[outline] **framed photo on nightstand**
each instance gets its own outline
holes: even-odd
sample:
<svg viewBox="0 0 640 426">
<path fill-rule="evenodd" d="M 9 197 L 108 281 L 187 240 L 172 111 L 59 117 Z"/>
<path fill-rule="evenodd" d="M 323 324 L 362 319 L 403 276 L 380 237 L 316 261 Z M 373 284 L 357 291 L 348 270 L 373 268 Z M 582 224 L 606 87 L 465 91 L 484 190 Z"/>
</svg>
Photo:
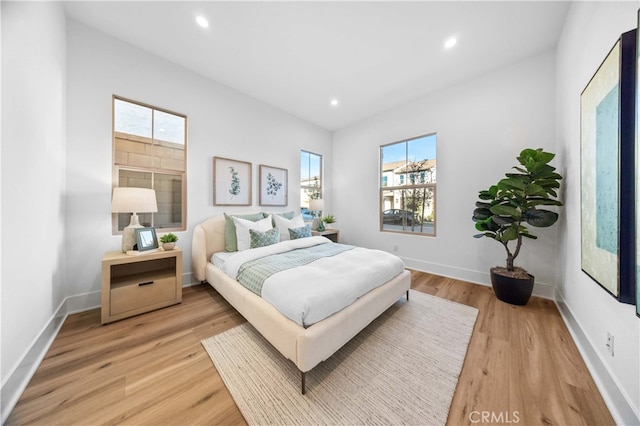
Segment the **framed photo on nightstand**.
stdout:
<svg viewBox="0 0 640 426">
<path fill-rule="evenodd" d="M 159 247 L 157 238 L 155 228 L 151 227 L 144 228 L 135 228 L 136 235 L 137 247 L 137 251 L 145 251 L 155 249 Z"/>
</svg>

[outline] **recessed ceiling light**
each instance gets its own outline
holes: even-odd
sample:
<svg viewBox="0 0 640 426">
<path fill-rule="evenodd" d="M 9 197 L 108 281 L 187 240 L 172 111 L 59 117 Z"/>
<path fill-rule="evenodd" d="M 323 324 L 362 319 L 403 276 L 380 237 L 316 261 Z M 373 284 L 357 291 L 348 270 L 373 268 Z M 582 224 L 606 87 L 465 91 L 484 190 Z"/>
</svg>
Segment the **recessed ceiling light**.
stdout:
<svg viewBox="0 0 640 426">
<path fill-rule="evenodd" d="M 207 28 L 209 25 L 208 20 L 202 16 L 197 16 L 196 19 L 197 24 L 203 28 Z"/>
<path fill-rule="evenodd" d="M 338 99 L 334 98 L 332 100 L 331 98 L 330 105 L 334 107 L 338 106 L 339 102 Z"/>
<path fill-rule="evenodd" d="M 445 42 L 444 47 L 447 49 L 449 49 L 453 47 L 457 43 L 457 39 L 454 37 L 452 37 Z"/>
</svg>

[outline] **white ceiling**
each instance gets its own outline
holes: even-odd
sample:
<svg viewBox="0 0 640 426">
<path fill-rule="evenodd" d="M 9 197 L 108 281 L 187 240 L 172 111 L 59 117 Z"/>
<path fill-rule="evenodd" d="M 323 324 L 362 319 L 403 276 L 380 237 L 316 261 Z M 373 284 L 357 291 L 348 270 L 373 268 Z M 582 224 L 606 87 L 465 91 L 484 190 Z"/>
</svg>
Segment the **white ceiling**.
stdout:
<svg viewBox="0 0 640 426">
<path fill-rule="evenodd" d="M 74 1 L 65 3 L 66 14 L 72 18 L 327 129 L 337 130 L 380 112 L 424 96 L 436 90 L 554 48 L 560 35 L 570 4 L 558 1 L 384 2 L 304 2 L 230 2 L 171 2 L 163 1 L 117 2 Z M 197 14 L 209 19 L 210 27 L 204 30 L 194 23 Z M 457 37 L 458 44 L 450 50 L 443 49 L 444 41 L 453 36 Z M 332 108 L 330 100 L 335 97 L 341 103 Z"/>
</svg>

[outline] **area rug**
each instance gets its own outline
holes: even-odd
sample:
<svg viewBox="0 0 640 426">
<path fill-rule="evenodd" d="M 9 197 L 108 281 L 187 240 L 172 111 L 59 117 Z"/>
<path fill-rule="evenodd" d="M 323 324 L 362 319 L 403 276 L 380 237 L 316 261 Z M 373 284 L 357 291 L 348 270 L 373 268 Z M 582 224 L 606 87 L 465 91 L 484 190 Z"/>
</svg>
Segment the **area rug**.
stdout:
<svg viewBox="0 0 640 426">
<path fill-rule="evenodd" d="M 308 425 L 325 424 L 444 425 L 464 360 L 477 315 L 477 309 L 411 290 L 409 301 L 401 299 L 331 357 L 306 374 L 307 391 L 305 395 L 300 394 L 300 374 L 295 365 L 276 350 L 248 323 L 201 341 L 244 417 L 249 425 Z"/>
</svg>

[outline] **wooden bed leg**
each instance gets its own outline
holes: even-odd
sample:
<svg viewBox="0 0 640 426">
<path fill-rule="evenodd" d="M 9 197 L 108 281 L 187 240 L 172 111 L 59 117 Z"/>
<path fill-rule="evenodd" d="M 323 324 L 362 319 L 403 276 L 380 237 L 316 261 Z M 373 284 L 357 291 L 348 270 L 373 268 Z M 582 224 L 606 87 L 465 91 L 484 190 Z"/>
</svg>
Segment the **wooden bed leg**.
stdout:
<svg viewBox="0 0 640 426">
<path fill-rule="evenodd" d="M 306 392 L 306 374 L 305 372 L 301 372 L 301 393 L 303 396 Z"/>
<path fill-rule="evenodd" d="M 407 302 L 409 299 L 409 290 L 407 290 L 406 295 Z"/>
</svg>

